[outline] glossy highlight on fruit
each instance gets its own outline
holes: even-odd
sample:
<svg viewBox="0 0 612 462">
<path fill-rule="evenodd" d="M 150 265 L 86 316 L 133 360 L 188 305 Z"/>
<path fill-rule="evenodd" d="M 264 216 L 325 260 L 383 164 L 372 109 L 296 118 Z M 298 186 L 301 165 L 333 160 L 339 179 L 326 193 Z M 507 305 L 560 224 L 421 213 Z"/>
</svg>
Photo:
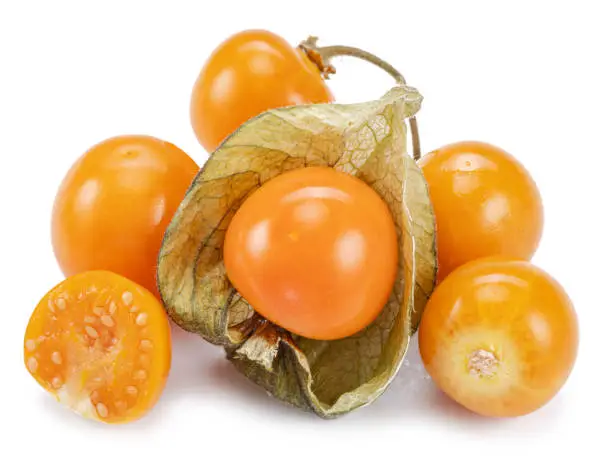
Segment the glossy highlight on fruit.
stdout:
<svg viewBox="0 0 612 462">
<path fill-rule="evenodd" d="M 24 359 L 27 369 L 37 382 L 61 402 L 82 416 L 107 423 L 124 423 L 140 418 L 155 405 L 164 388 L 170 367 L 171 355 L 170 328 L 164 309 L 154 295 L 142 287 L 118 275 L 103 270 L 79 274 L 67 279 L 44 296 L 31 316 L 24 338 Z"/>
<path fill-rule="evenodd" d="M 419 346 L 424 365 L 436 384 L 450 397 L 472 411 L 485 416 L 507 417 L 524 415 L 534 411 L 549 402 L 566 382 L 575 362 L 578 346 L 578 321 L 571 301 L 560 285 L 547 273 L 528 262 L 498 257 L 491 257 L 470 262 L 451 273 L 435 290 L 425 310 L 419 330 Z"/>
<path fill-rule="evenodd" d="M 465 263 L 478 258 L 496 255 L 503 255 L 528 261 L 536 251 L 541 237 L 543 225 L 543 209 L 538 188 L 525 168 L 512 156 L 498 147 L 480 142 L 460 142 L 443 147 L 428 154 L 421 159 L 419 164 L 427 181 L 436 219 L 439 268 L 438 281 L 443 280 L 451 271 Z"/>
<path fill-rule="evenodd" d="M 285 173 L 267 182 L 244 202 L 230 223 L 224 242 L 224 261 L 229 279 L 241 295 L 264 317 L 292 332 L 308 338 L 328 340 L 342 338 L 358 332 L 373 321 L 386 303 L 395 280 L 398 260 L 397 236 L 392 216 L 385 202 L 367 185 L 357 178 L 326 167 L 309 167 Z"/>
<path fill-rule="evenodd" d="M 187 154 L 172 144 L 149 136 L 121 136 L 103 141 L 90 149 L 75 163 L 65 177 L 56 196 L 52 220 L 52 234 L 53 248 L 58 262 L 66 277 L 92 270 L 107 270 L 120 274 L 157 293 L 155 272 L 157 257 L 165 230 L 198 170 L 197 165 Z"/>
<path fill-rule="evenodd" d="M 191 103 L 191 118 L 192 126 L 199 141 L 208 152 L 213 152 L 225 138 L 237 129 L 241 124 L 267 110 L 275 108 L 312 103 L 327 103 L 333 101 L 333 97 L 320 74 L 319 69 L 307 57 L 303 51 L 292 46 L 280 36 L 264 30 L 247 30 L 231 36 L 214 51 L 202 69 L 193 89 Z"/>
</svg>

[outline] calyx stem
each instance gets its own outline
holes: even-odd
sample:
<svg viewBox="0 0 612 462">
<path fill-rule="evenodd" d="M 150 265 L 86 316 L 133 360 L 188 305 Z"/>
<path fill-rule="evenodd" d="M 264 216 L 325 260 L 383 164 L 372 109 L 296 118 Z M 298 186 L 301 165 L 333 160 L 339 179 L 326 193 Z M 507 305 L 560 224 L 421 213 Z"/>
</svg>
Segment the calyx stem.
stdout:
<svg viewBox="0 0 612 462">
<path fill-rule="evenodd" d="M 300 43 L 299 47 L 307 56 L 319 69 L 324 78 L 328 79 L 330 75 L 336 73 L 336 69 L 331 63 L 331 59 L 340 56 L 348 56 L 358 58 L 373 64 L 388 73 L 395 80 L 398 85 L 406 85 L 406 81 L 402 74 L 392 65 L 373 54 L 358 48 L 338 45 L 321 47 L 317 45 L 318 38 L 311 35 L 308 39 Z M 421 152 L 420 141 L 416 117 L 412 116 L 409 120 L 412 141 L 413 156 L 416 162 L 421 158 Z"/>
</svg>

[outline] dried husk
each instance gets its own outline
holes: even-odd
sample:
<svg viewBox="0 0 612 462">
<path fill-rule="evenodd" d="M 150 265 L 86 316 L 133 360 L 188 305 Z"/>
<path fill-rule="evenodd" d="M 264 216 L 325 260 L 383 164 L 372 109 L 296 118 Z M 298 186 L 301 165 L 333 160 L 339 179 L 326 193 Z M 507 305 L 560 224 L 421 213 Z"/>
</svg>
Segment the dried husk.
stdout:
<svg viewBox="0 0 612 462">
<path fill-rule="evenodd" d="M 195 180 L 167 230 L 159 257 L 158 280 L 161 296 L 171 318 L 184 329 L 197 333 L 210 342 L 225 347 L 228 359 L 246 376 L 280 399 L 329 419 L 373 402 L 384 392 L 399 369 L 426 302 L 434 287 L 436 268 L 434 220 L 426 183 L 418 167 L 407 151 L 406 119 L 418 111 L 422 98 L 415 89 L 401 85 L 392 89 L 381 100 L 351 105 L 329 104 L 291 107 L 269 111 L 250 120 L 233 133 L 209 159 Z M 395 220 L 400 253 L 398 273 L 393 292 L 379 317 L 367 328 L 351 337 L 334 341 L 311 340 L 291 334 L 260 317 L 230 284 L 224 268 L 222 250 L 225 232 L 234 214 L 246 197 L 271 178 L 286 171 L 307 166 L 328 166 L 356 176 L 366 182 L 387 202 Z"/>
</svg>

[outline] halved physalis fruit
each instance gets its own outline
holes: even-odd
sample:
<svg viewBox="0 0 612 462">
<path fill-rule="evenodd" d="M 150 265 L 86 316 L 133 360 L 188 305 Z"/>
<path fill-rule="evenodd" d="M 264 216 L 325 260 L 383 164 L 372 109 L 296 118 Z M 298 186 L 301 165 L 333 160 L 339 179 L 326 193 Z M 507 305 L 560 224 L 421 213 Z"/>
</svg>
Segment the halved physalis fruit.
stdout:
<svg viewBox="0 0 612 462">
<path fill-rule="evenodd" d="M 133 282 L 113 273 L 104 271 L 91 271 L 68 278 L 43 297 L 31 316 L 24 339 L 24 356 L 26 367 L 35 379 L 61 402 L 82 416 L 108 423 L 124 423 L 140 418 L 155 405 L 163 390 L 170 367 L 171 355 L 170 328 L 164 309 L 150 292 Z"/>
</svg>

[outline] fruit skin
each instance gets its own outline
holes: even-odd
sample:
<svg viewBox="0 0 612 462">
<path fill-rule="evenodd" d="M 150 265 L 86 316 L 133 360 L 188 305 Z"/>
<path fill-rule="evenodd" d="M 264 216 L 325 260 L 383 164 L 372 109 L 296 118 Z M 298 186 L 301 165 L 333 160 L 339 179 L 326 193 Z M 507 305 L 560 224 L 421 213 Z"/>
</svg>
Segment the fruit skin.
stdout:
<svg viewBox="0 0 612 462">
<path fill-rule="evenodd" d="M 451 273 L 435 290 L 425 310 L 419 330 L 419 346 L 424 365 L 436 384 L 449 396 L 467 408 L 481 415 L 501 417 L 519 416 L 532 412 L 549 402 L 566 382 L 575 362 L 578 346 L 578 321 L 571 301 L 561 286 L 548 274 L 530 263 L 501 257 L 491 257 L 470 262 Z M 498 361 L 495 366 L 487 365 L 487 359 Z M 484 360 L 478 363 L 478 351 Z"/>
<path fill-rule="evenodd" d="M 327 103 L 333 101 L 333 97 L 320 74 L 319 69 L 306 56 L 302 51 L 293 47 L 280 36 L 264 30 L 247 30 L 231 36 L 214 51 L 203 67 L 193 89 L 191 103 L 191 120 L 194 131 L 201 145 L 209 152 L 213 152 L 224 139 L 249 119 L 270 109 L 312 103 Z"/>
<path fill-rule="evenodd" d="M 108 139 L 92 147 L 74 164 L 63 180 L 55 200 L 52 218 L 52 242 L 56 258 L 64 274 L 68 276 L 91 270 L 108 270 L 122 275 L 142 285 L 156 294 L 156 267 L 157 257 L 165 230 L 198 170 L 198 166 L 187 154 L 172 144 L 149 136 L 121 136 Z"/>
<path fill-rule="evenodd" d="M 309 167 L 282 174 L 267 182 L 247 199 L 230 222 L 224 242 L 224 260 L 229 279 L 238 291 L 261 315 L 291 332 L 310 338 L 324 340 L 343 338 L 359 331 L 371 323 L 386 304 L 395 280 L 398 258 L 397 236 L 392 216 L 386 203 L 365 183 L 353 176 L 323 167 Z"/>
<path fill-rule="evenodd" d="M 164 308 L 153 294 L 137 284 L 119 275 L 105 271 L 91 271 L 72 276 L 56 286 L 41 299 L 30 318 L 24 338 L 24 360 L 26 367 L 35 380 L 59 401 L 84 417 L 109 423 L 127 423 L 143 417 L 157 402 L 165 386 L 171 363 L 171 340 L 170 327 Z M 130 386 L 136 392 L 130 394 Z"/>
<path fill-rule="evenodd" d="M 525 168 L 512 156 L 496 146 L 476 141 L 453 143 L 429 153 L 420 160 L 419 164 L 427 181 L 436 219 L 439 267 L 438 281 L 443 280 L 451 271 L 465 263 L 478 258 L 496 255 L 503 255 L 528 261 L 536 251 L 541 237 L 543 225 L 543 210 L 540 194 L 535 183 Z"/>
</svg>

